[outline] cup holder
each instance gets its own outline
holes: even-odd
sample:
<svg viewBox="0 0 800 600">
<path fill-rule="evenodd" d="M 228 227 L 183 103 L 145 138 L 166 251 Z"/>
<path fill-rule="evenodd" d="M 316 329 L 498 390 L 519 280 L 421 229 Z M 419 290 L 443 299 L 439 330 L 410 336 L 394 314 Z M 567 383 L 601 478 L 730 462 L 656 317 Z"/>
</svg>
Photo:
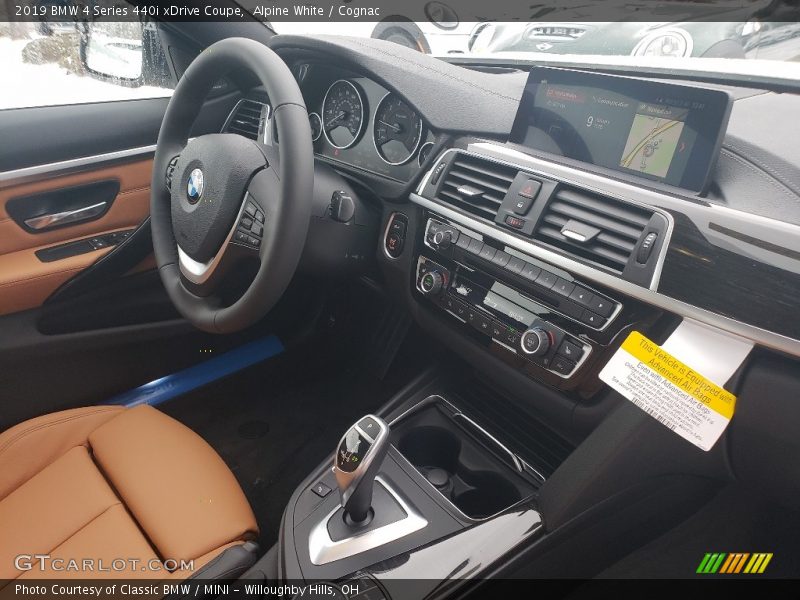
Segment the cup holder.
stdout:
<svg viewBox="0 0 800 600">
<path fill-rule="evenodd" d="M 480 441 L 461 427 L 437 403 L 423 408 L 411 415 L 392 430 L 393 443 L 399 451 L 436 489 L 467 517 L 474 519 L 484 519 L 496 514 L 534 493 L 535 488 L 516 472 L 501 461 Z"/>
<path fill-rule="evenodd" d="M 461 443 L 454 433 L 438 426 L 427 426 L 423 425 L 412 429 L 402 436 L 398 445 L 398 449 L 416 468 L 439 468 L 451 474 L 455 472 L 461 448 Z"/>
<path fill-rule="evenodd" d="M 504 477 L 494 472 L 482 471 L 473 474 L 473 487 L 453 496 L 452 502 L 465 514 L 475 519 L 487 518 L 501 511 L 522 499 L 520 493 L 514 485 Z"/>
</svg>

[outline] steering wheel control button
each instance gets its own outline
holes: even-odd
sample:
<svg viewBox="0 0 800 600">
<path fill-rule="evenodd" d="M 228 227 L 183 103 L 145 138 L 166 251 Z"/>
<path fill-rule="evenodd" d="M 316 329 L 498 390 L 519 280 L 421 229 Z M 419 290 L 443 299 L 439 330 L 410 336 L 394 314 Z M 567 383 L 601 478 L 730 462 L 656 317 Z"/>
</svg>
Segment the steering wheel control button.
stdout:
<svg viewBox="0 0 800 600">
<path fill-rule="evenodd" d="M 259 210 L 258 210 L 255 215 L 255 220 L 263 224 L 265 221 L 265 217 L 263 212 Z"/>
<path fill-rule="evenodd" d="M 245 213 L 251 217 L 255 217 L 255 216 L 258 211 L 255 205 L 251 202 L 247 202 L 245 208 Z"/>
<path fill-rule="evenodd" d="M 251 232 L 256 236 L 261 237 L 263 234 L 263 225 L 262 225 L 258 223 L 254 223 L 251 228 Z"/>
<path fill-rule="evenodd" d="M 552 334 L 541 327 L 535 327 L 525 331 L 522 335 L 521 340 L 521 349 L 527 354 L 533 356 L 543 356 L 549 351 L 553 343 Z"/>
<path fill-rule="evenodd" d="M 236 230 L 234 237 L 234 241 L 241 243 L 246 244 L 248 243 L 248 239 L 249 237 L 247 233 L 240 230 Z"/>
<path fill-rule="evenodd" d="M 253 220 L 249 218 L 245 217 L 241 220 L 240 224 L 241 228 L 248 230 L 250 230 L 253 224 Z"/>
<path fill-rule="evenodd" d="M 408 227 L 408 220 L 405 214 L 395 212 L 389 217 L 389 221 L 386 230 L 384 242 L 384 249 L 387 256 L 394 259 L 399 258 L 403 250 Z"/>
<path fill-rule="evenodd" d="M 332 490 L 328 485 L 321 481 L 319 481 L 311 488 L 312 492 L 321 498 L 325 498 Z"/>
<path fill-rule="evenodd" d="M 260 247 L 261 240 L 252 236 L 248 236 L 248 240 L 247 240 L 249 245 L 256 249 Z"/>
<path fill-rule="evenodd" d="M 166 172 L 166 185 L 168 189 L 171 189 L 172 184 L 172 180 L 175 169 L 179 159 L 179 156 L 174 156 L 170 161 L 167 167 Z"/>
</svg>

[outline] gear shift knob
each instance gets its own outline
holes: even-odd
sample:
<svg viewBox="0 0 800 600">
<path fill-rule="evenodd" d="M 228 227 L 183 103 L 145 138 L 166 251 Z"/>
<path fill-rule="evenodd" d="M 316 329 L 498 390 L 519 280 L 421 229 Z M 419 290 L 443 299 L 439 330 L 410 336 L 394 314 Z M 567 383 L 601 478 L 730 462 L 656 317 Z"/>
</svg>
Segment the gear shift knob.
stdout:
<svg viewBox="0 0 800 600">
<path fill-rule="evenodd" d="M 345 517 L 355 524 L 361 524 L 368 519 L 372 500 L 374 481 L 389 446 L 389 427 L 381 418 L 368 414 L 351 427 L 343 436 L 338 446 L 334 459 L 333 471 L 340 491 L 341 504 L 344 509 Z"/>
</svg>

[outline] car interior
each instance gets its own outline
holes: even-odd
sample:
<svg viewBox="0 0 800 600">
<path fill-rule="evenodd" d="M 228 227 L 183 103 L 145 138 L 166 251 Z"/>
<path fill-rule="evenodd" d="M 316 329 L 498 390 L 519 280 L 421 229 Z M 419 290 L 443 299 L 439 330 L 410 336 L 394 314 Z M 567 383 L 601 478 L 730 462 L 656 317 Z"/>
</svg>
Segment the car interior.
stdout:
<svg viewBox="0 0 800 600">
<path fill-rule="evenodd" d="M 158 22 L 147 48 L 175 88 L 169 96 L 0 110 L 0 586 L 30 578 L 108 576 L 23 567 L 19 555 L 173 561 L 155 576 L 129 566 L 111 576 L 173 580 L 332 582 L 341 598 L 451 598 L 487 592 L 504 579 L 679 579 L 701 577 L 706 553 L 738 555 L 770 555 L 741 576 L 793 578 L 800 572 L 800 321 L 797 310 L 800 291 L 800 86 L 764 73 L 738 79 L 726 74 L 602 65 L 472 64 L 466 59 L 443 60 L 385 40 L 331 35 L 277 35 L 261 22 Z M 736 401 L 723 421 L 683 389 L 698 413 L 679 412 L 673 367 L 704 390 Z M 632 339 L 670 363 L 631 392 L 620 379 L 636 364 Z"/>
</svg>

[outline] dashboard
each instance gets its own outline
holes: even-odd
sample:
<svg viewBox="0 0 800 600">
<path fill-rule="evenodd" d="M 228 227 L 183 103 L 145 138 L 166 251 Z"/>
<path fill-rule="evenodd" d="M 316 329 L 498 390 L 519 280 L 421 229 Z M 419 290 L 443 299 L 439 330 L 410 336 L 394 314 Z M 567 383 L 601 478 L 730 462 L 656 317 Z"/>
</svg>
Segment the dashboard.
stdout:
<svg viewBox="0 0 800 600">
<path fill-rule="evenodd" d="M 378 256 L 387 277 L 402 294 L 417 319 L 432 328 L 449 327 L 528 376 L 560 388 L 596 392 L 596 372 L 627 330 L 657 328 L 673 319 L 688 318 L 800 357 L 800 327 L 794 315 L 800 276 L 800 166 L 757 126 L 752 112 L 790 114 L 798 108 L 797 98 L 755 90 L 628 77 L 618 78 L 567 70 L 483 71 L 467 69 L 378 41 L 332 37 L 277 36 L 272 45 L 294 72 L 307 102 L 317 158 L 371 190 L 381 199 L 384 218 Z M 603 99 L 576 108 L 565 105 L 565 97 Z M 559 128 L 580 130 L 559 140 Z M 545 354 L 533 346 L 537 341 L 547 346 Z"/>
</svg>

